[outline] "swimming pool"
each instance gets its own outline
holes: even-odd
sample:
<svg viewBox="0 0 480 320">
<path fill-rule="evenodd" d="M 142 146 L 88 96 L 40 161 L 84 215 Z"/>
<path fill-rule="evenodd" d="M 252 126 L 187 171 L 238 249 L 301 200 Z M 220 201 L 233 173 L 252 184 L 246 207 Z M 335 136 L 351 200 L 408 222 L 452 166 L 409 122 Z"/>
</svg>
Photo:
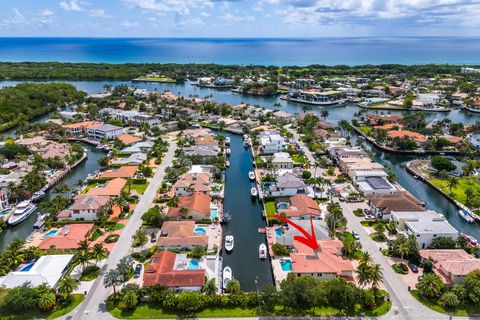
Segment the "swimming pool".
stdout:
<svg viewBox="0 0 480 320">
<path fill-rule="evenodd" d="M 288 204 L 284 202 L 279 203 L 277 205 L 277 209 L 283 210 L 288 209 Z"/>
<path fill-rule="evenodd" d="M 292 263 L 290 259 L 286 259 L 281 261 L 281 266 L 283 271 L 292 271 Z"/>
<path fill-rule="evenodd" d="M 200 234 L 206 234 L 206 230 L 205 229 L 201 227 L 198 227 L 194 229 L 194 232 Z"/>
<path fill-rule="evenodd" d="M 215 220 L 218 216 L 218 208 L 214 207 L 212 208 L 211 209 L 211 213 L 210 218 L 211 220 Z"/>
<path fill-rule="evenodd" d="M 56 230 L 51 230 L 41 237 L 44 238 L 54 236 L 58 233 L 59 230 L 55 229 Z"/>
<path fill-rule="evenodd" d="M 21 271 L 22 272 L 26 272 L 30 270 L 31 270 L 31 269 L 35 264 L 35 262 L 34 262 L 32 263 L 31 263 L 24 267 Z"/>
<path fill-rule="evenodd" d="M 198 270 L 200 268 L 199 263 L 197 260 L 190 260 L 188 266 L 187 270 Z"/>
<path fill-rule="evenodd" d="M 281 237 L 283 236 L 283 232 L 282 229 L 278 228 L 276 230 L 275 228 L 275 233 L 276 237 Z"/>
</svg>

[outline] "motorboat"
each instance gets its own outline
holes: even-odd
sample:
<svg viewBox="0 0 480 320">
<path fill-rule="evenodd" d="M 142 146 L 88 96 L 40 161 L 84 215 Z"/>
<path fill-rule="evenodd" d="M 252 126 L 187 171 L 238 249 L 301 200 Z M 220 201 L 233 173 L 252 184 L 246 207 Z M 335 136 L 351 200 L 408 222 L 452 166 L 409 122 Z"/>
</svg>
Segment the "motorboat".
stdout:
<svg viewBox="0 0 480 320">
<path fill-rule="evenodd" d="M 471 245 L 475 247 L 480 247 L 480 245 L 477 240 L 473 237 L 469 235 L 464 233 L 460 233 L 461 236 Z"/>
<path fill-rule="evenodd" d="M 36 222 L 34 223 L 33 228 L 36 229 L 41 229 L 43 226 L 45 222 L 46 214 L 42 214 L 44 215 L 39 215 Z"/>
<path fill-rule="evenodd" d="M 461 217 L 466 221 L 469 223 L 474 223 L 475 221 L 475 220 L 467 210 L 461 209 L 458 212 Z"/>
<path fill-rule="evenodd" d="M 225 238 L 225 249 L 228 253 L 229 252 L 233 251 L 234 245 L 234 239 L 233 235 L 227 235 Z"/>
<path fill-rule="evenodd" d="M 262 260 L 267 258 L 268 254 L 267 250 L 267 246 L 263 243 L 261 245 L 260 243 L 259 250 L 259 258 L 262 259 Z"/>
<path fill-rule="evenodd" d="M 255 175 L 254 171 L 249 171 L 248 175 L 249 179 L 253 181 L 254 179 L 255 181 Z"/>
<path fill-rule="evenodd" d="M 228 167 L 230 166 L 230 162 L 228 160 L 225 162 L 225 166 Z"/>
<path fill-rule="evenodd" d="M 232 271 L 230 267 L 226 266 L 223 270 L 223 289 L 226 289 L 228 284 L 232 279 Z"/>
<path fill-rule="evenodd" d="M 231 138 L 227 137 L 225 139 L 225 145 L 228 145 L 226 146 L 230 145 L 231 140 L 229 139 Z"/>
<path fill-rule="evenodd" d="M 229 156 L 230 156 L 231 152 L 231 151 L 228 147 L 226 150 L 226 155 Z"/>
<path fill-rule="evenodd" d="M 249 136 L 248 134 L 244 134 L 243 137 L 244 140 L 246 140 L 250 137 Z"/>
<path fill-rule="evenodd" d="M 31 202 L 36 202 L 42 199 L 46 194 L 45 192 L 41 190 L 41 191 L 34 192 L 31 199 L 33 201 Z"/>
<path fill-rule="evenodd" d="M 36 205 L 31 202 L 27 200 L 21 202 L 16 206 L 15 210 L 8 220 L 7 223 L 12 226 L 16 225 L 22 222 L 30 216 L 36 209 Z"/>
<path fill-rule="evenodd" d="M 254 185 L 251 189 L 251 196 L 253 197 L 257 197 L 258 193 L 257 189 Z"/>
<path fill-rule="evenodd" d="M 243 143 L 244 146 L 247 147 L 250 145 L 251 145 L 251 140 L 248 138 L 244 140 Z"/>
</svg>

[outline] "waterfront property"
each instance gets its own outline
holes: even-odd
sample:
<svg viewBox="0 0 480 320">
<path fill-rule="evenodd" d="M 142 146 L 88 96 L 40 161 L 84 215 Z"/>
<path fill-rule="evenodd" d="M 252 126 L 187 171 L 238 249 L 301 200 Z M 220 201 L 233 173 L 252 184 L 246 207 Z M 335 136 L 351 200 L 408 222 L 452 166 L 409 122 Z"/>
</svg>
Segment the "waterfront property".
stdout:
<svg viewBox="0 0 480 320">
<path fill-rule="evenodd" d="M 60 250 L 68 250 L 77 249 L 79 246 L 79 242 L 86 239 L 92 232 L 94 228 L 94 224 L 88 223 L 84 223 L 80 224 L 70 224 L 66 225 L 53 235 L 52 236 L 44 237 L 37 246 L 40 250 L 47 250 L 53 248 Z M 28 245 L 36 245 L 31 243 Z"/>
<path fill-rule="evenodd" d="M 316 201 L 306 195 L 302 194 L 293 196 L 288 199 L 284 200 L 285 201 L 280 200 L 277 205 L 277 209 L 280 215 L 284 215 L 288 218 L 294 220 L 307 220 L 311 218 L 314 219 L 322 219 L 322 214 L 318 204 Z"/>
<path fill-rule="evenodd" d="M 87 133 L 89 137 L 90 138 L 94 140 L 100 141 L 101 140 L 107 140 L 115 138 L 123 134 L 123 129 L 124 128 L 113 125 L 107 124 L 102 124 L 104 125 L 92 126 L 87 128 Z"/>
<path fill-rule="evenodd" d="M 414 212 L 425 211 L 423 203 L 416 199 L 414 196 L 407 192 L 396 192 L 392 194 L 373 194 L 368 196 L 368 203 L 373 215 L 379 219 L 388 220 L 390 219 L 392 211 L 401 212 Z"/>
<path fill-rule="evenodd" d="M 197 227 L 194 221 L 165 221 L 162 225 L 160 232 L 160 236 L 156 243 L 159 250 L 191 250 L 198 245 L 207 249 L 209 242 L 206 229 L 201 227 Z"/>
<path fill-rule="evenodd" d="M 168 209 L 167 214 L 168 219 L 173 220 L 188 219 L 192 219 L 196 221 L 200 221 L 210 219 L 211 213 L 211 197 L 200 192 L 196 192 L 189 196 L 180 197 L 177 205 Z"/>
</svg>

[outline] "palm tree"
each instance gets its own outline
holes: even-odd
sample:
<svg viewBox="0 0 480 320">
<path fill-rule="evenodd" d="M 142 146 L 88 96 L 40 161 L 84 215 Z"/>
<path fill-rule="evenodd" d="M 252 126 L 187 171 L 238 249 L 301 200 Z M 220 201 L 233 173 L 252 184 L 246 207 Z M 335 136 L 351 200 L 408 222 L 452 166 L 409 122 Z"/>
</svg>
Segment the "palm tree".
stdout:
<svg viewBox="0 0 480 320">
<path fill-rule="evenodd" d="M 78 242 L 78 251 L 82 252 L 86 254 L 88 254 L 90 249 L 89 246 L 88 240 L 85 239 Z"/>
<path fill-rule="evenodd" d="M 451 291 L 448 291 L 442 295 L 440 299 L 444 304 L 446 307 L 453 308 L 457 307 L 460 304 L 460 300 L 459 299 L 455 293 Z"/>
<path fill-rule="evenodd" d="M 371 285 L 374 290 L 376 290 L 380 284 L 381 283 L 383 282 L 383 272 L 381 267 L 380 264 L 375 264 L 370 267 L 370 279 Z"/>
<path fill-rule="evenodd" d="M 370 265 L 372 262 L 373 261 L 371 255 L 366 251 L 365 251 L 361 253 L 359 260 L 359 264 L 363 264 Z"/>
<path fill-rule="evenodd" d="M 357 276 L 357 281 L 361 288 L 362 288 L 370 283 L 370 269 L 369 265 L 364 263 L 360 263 L 357 268 L 356 272 Z"/>
<path fill-rule="evenodd" d="M 10 266 L 16 266 L 23 262 L 25 259 L 24 253 L 20 250 L 14 250 L 16 251 L 11 250 L 7 250 L 3 255 L 5 260 L 9 263 Z"/>
<path fill-rule="evenodd" d="M 188 208 L 184 207 L 181 207 L 179 211 L 181 216 L 183 217 L 181 218 L 185 218 L 189 211 Z"/>
<path fill-rule="evenodd" d="M 58 293 L 62 295 L 64 300 L 68 300 L 70 298 L 70 294 L 79 287 L 79 282 L 74 278 L 69 275 L 65 275 L 59 282 L 56 288 Z"/>
<path fill-rule="evenodd" d="M 473 192 L 472 188 L 468 187 L 464 190 L 464 193 L 466 197 L 466 203 L 464 203 L 468 206 L 470 206 L 471 202 L 472 195 L 475 193 Z"/>
<path fill-rule="evenodd" d="M 99 261 L 104 259 L 107 258 L 109 252 L 108 251 L 103 245 L 102 243 L 96 243 L 93 248 L 93 249 L 91 253 L 92 258 L 95 259 L 97 264 L 98 264 Z"/>
<path fill-rule="evenodd" d="M 438 174 L 439 177 L 441 181 L 440 184 L 440 185 L 443 190 L 443 185 L 444 179 L 445 181 L 448 177 L 448 174 L 446 170 L 441 170 Z"/>
<path fill-rule="evenodd" d="M 90 254 L 82 251 L 81 252 L 77 252 L 77 253 L 74 257 L 74 262 L 81 266 L 82 270 L 90 263 Z"/>
<path fill-rule="evenodd" d="M 418 288 L 422 295 L 430 299 L 434 299 L 439 297 L 444 287 L 444 285 L 440 277 L 434 273 L 429 273 L 422 275 L 419 279 L 418 284 Z"/>
<path fill-rule="evenodd" d="M 204 287 L 203 288 L 203 292 L 208 295 L 214 295 L 217 291 L 216 283 L 216 279 L 214 278 L 213 278 L 206 282 L 206 283 Z"/>
<path fill-rule="evenodd" d="M 25 260 L 29 260 L 38 258 L 41 254 L 39 249 L 37 248 L 39 247 L 31 246 L 22 251 L 24 252 Z"/>
<path fill-rule="evenodd" d="M 320 114 L 321 118 L 323 118 L 325 121 L 327 117 L 328 119 L 329 113 L 327 110 L 322 110 Z"/>
<path fill-rule="evenodd" d="M 233 279 L 229 281 L 226 287 L 226 291 L 229 293 L 234 294 L 240 292 L 240 283 L 238 280 L 234 279 Z"/>
<path fill-rule="evenodd" d="M 17 238 L 15 238 L 7 247 L 7 251 L 17 251 L 21 250 L 23 246 L 25 243 L 25 241 L 21 239 Z"/>
<path fill-rule="evenodd" d="M 122 298 L 122 302 L 128 310 L 129 309 L 133 309 L 138 303 L 138 297 L 139 299 L 137 292 L 134 290 L 127 290 L 123 296 Z"/>
<path fill-rule="evenodd" d="M 38 294 L 37 303 L 38 307 L 43 311 L 48 311 L 52 309 L 56 304 L 56 297 L 54 293 L 49 290 Z"/>
<path fill-rule="evenodd" d="M 121 284 L 123 279 L 123 278 L 118 271 L 114 269 L 110 269 L 106 274 L 104 278 L 104 285 L 107 289 L 109 287 L 113 287 L 114 295 L 116 295 L 116 286 Z"/>
<path fill-rule="evenodd" d="M 396 251 L 397 254 L 400 255 L 402 260 L 404 259 L 404 256 L 409 255 L 410 255 L 410 247 L 408 243 L 409 242 L 402 242 L 398 247 Z"/>
<path fill-rule="evenodd" d="M 452 189 L 454 189 L 458 186 L 459 182 L 457 178 L 453 176 L 448 180 L 447 186 L 449 189 L 450 194 L 452 191 Z"/>
</svg>

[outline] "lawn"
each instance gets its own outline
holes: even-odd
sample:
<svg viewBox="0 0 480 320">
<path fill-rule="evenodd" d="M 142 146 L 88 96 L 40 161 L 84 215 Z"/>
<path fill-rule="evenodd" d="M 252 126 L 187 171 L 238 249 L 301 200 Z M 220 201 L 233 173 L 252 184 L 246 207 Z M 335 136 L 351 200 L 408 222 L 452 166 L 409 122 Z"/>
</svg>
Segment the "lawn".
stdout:
<svg viewBox="0 0 480 320">
<path fill-rule="evenodd" d="M 0 319 L 5 320 L 13 320 L 36 319 L 55 319 L 65 315 L 72 311 L 76 307 L 84 300 L 85 296 L 82 294 L 72 294 L 72 301 L 69 305 L 59 309 L 48 312 L 43 313 L 36 310 L 31 310 L 23 312 L 17 312 L 15 313 L 11 312 L 7 315 L 0 313 Z"/>
<path fill-rule="evenodd" d="M 458 184 L 456 188 L 452 188 L 453 198 L 461 203 L 466 205 L 466 198 L 465 191 L 468 187 L 472 189 L 474 194 L 480 193 L 480 184 L 473 179 L 463 178 L 458 178 Z M 447 194 L 450 194 L 450 190 L 447 186 L 449 181 L 443 181 L 438 178 L 432 178 L 428 180 L 438 188 L 442 190 Z"/>
<path fill-rule="evenodd" d="M 266 214 L 269 215 L 273 215 L 277 213 L 275 201 L 266 201 L 265 204 Z"/>
<path fill-rule="evenodd" d="M 307 162 L 307 161 L 306 157 L 302 154 L 293 154 L 291 157 L 294 164 L 303 164 Z"/>
<path fill-rule="evenodd" d="M 135 190 L 139 195 L 143 194 L 148 186 L 148 183 L 140 184 L 142 183 L 132 183 L 130 187 L 130 190 Z"/>
<path fill-rule="evenodd" d="M 176 80 L 168 77 L 140 77 L 137 79 L 141 80 L 155 82 L 172 83 L 176 83 Z"/>
<path fill-rule="evenodd" d="M 372 132 L 372 128 L 370 127 L 365 126 L 361 126 L 357 128 L 364 134 L 368 136 L 370 136 Z"/>
<path fill-rule="evenodd" d="M 457 307 L 456 309 L 447 308 L 435 302 L 433 302 L 423 297 L 418 290 L 409 291 L 413 297 L 418 301 L 429 308 L 437 312 L 449 315 L 465 317 L 470 316 L 476 316 L 480 315 L 480 308 L 475 306 L 470 305 Z"/>
</svg>

